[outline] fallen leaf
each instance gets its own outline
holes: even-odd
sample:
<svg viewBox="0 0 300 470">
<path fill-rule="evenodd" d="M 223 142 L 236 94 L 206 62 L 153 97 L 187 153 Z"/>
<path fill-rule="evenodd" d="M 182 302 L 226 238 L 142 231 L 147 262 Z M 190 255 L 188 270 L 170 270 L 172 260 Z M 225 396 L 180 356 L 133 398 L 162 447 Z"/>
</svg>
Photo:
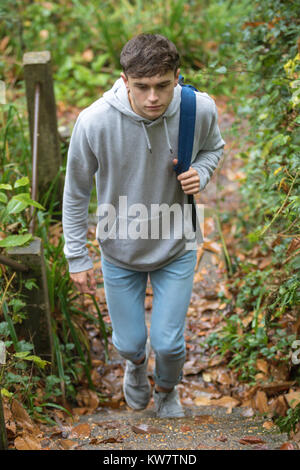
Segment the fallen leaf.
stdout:
<svg viewBox="0 0 300 470">
<path fill-rule="evenodd" d="M 231 409 L 236 406 L 239 405 L 239 401 L 236 399 L 230 396 L 223 396 L 223 397 L 219 399 L 215 399 L 211 400 L 211 405 L 223 406 Z"/>
<path fill-rule="evenodd" d="M 216 423 L 215 422 L 214 418 L 210 415 L 200 415 L 195 417 L 195 421 L 197 424 L 214 423 Z"/>
<path fill-rule="evenodd" d="M 265 413 L 269 411 L 269 407 L 268 405 L 266 393 L 260 390 L 258 390 L 253 400 L 252 401 L 253 408 L 257 409 L 260 413 Z"/>
<path fill-rule="evenodd" d="M 121 436 L 117 436 L 115 437 L 110 437 L 99 441 L 99 443 L 119 443 L 123 442 L 123 438 L 119 437 Z"/>
<path fill-rule="evenodd" d="M 194 400 L 194 404 L 197 406 L 207 406 L 211 404 L 211 399 L 207 397 L 205 397 L 201 396 L 203 397 L 198 397 L 195 399 Z"/>
<path fill-rule="evenodd" d="M 270 400 L 269 407 L 270 411 L 271 411 L 280 416 L 285 416 L 288 408 L 287 404 L 283 396 L 279 396 L 276 398 Z"/>
<path fill-rule="evenodd" d="M 86 438 L 90 436 L 91 430 L 90 425 L 87 423 L 83 423 L 74 427 L 71 432 L 69 436 L 71 438 Z"/>
<path fill-rule="evenodd" d="M 182 427 L 181 425 L 180 431 L 183 432 L 187 432 L 192 431 L 192 428 L 191 427 L 187 425 L 183 425 Z"/>
<path fill-rule="evenodd" d="M 245 436 L 239 440 L 240 443 L 244 445 L 251 444 L 264 444 L 265 442 L 265 441 L 258 437 L 254 436 Z"/>
<path fill-rule="evenodd" d="M 228 440 L 226 436 L 222 434 L 221 435 L 221 436 L 215 439 L 221 442 L 226 442 Z"/>
<path fill-rule="evenodd" d="M 203 249 L 206 250 L 211 251 L 217 254 L 221 254 L 222 250 L 221 245 L 218 243 L 214 241 L 208 239 L 204 237 Z"/>
<path fill-rule="evenodd" d="M 276 425 L 271 421 L 267 421 L 263 423 L 263 426 L 264 428 L 269 430 L 270 429 L 274 427 Z"/>
<path fill-rule="evenodd" d="M 145 424 L 140 424 L 136 426 L 134 425 L 131 426 L 132 431 L 138 434 L 153 434 L 164 433 L 164 431 L 162 429 Z"/>
<path fill-rule="evenodd" d="M 256 364 L 257 369 L 261 371 L 262 372 L 267 375 L 268 373 L 268 364 L 265 360 L 261 359 L 257 359 Z"/>
<path fill-rule="evenodd" d="M 295 450 L 294 447 L 294 445 L 290 442 L 285 442 L 287 443 L 283 443 L 280 448 L 279 450 Z"/>
<path fill-rule="evenodd" d="M 68 439 L 60 439 L 59 441 L 58 439 L 58 443 L 62 446 L 63 449 L 68 450 L 75 446 L 76 444 L 77 443 L 73 441 Z"/>
<path fill-rule="evenodd" d="M 17 437 L 14 441 L 14 445 L 17 450 L 41 450 L 42 448 L 40 441 L 33 437 L 33 436 L 24 435 Z"/>
<path fill-rule="evenodd" d="M 297 391 L 292 391 L 284 395 L 284 397 L 291 408 L 294 409 L 300 402 L 300 392 L 299 390 Z"/>
</svg>

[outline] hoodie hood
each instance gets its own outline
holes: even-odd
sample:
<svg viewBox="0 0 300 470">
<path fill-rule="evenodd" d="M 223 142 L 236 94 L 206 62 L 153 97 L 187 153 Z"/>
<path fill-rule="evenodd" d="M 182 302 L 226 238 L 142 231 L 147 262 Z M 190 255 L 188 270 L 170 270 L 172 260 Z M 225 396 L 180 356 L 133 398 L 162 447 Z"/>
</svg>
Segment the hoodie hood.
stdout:
<svg viewBox="0 0 300 470">
<path fill-rule="evenodd" d="M 103 100 L 111 106 L 134 121 L 139 125 L 141 125 L 145 136 L 145 140 L 149 151 L 152 153 L 152 149 L 151 144 L 147 130 L 147 127 L 157 126 L 159 124 L 163 121 L 167 144 L 170 152 L 172 155 L 174 153 L 171 145 L 167 122 L 167 118 L 172 116 L 179 110 L 181 99 L 181 86 L 177 85 L 174 89 L 174 95 L 171 102 L 165 112 L 158 118 L 154 120 L 150 120 L 139 115 L 133 111 L 129 101 L 127 89 L 122 78 L 118 79 L 110 90 L 104 93 Z"/>
</svg>

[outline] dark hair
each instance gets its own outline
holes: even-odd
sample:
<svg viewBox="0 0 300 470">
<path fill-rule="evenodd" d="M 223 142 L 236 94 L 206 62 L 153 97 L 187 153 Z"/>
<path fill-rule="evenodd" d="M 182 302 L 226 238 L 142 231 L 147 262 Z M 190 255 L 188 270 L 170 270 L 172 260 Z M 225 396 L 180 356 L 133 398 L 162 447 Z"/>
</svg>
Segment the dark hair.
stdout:
<svg viewBox="0 0 300 470">
<path fill-rule="evenodd" d="M 120 60 L 121 65 L 126 76 L 139 77 L 150 77 L 156 75 L 162 75 L 172 70 L 175 74 L 180 64 L 180 57 L 175 45 L 164 36 L 157 34 L 140 34 L 127 42 L 121 51 Z"/>
</svg>

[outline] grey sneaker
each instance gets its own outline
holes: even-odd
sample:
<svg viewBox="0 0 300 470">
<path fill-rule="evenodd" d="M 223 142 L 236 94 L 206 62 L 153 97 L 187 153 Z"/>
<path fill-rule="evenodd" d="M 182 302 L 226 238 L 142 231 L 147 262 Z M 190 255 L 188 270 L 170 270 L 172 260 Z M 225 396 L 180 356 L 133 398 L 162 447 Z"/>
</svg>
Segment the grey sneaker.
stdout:
<svg viewBox="0 0 300 470">
<path fill-rule="evenodd" d="M 138 365 L 129 360 L 126 361 L 126 365 L 123 383 L 123 392 L 128 406 L 136 410 L 140 410 L 146 408 L 150 400 L 151 396 L 151 386 L 147 376 L 147 368 L 150 349 L 149 343 L 147 343 L 146 348 L 146 355 L 145 359 L 143 363 Z"/>
<path fill-rule="evenodd" d="M 157 392 L 155 389 L 153 395 L 154 399 L 155 409 L 157 416 L 161 418 L 184 417 L 185 415 L 183 408 L 180 402 L 178 391 L 175 386 L 171 392 Z"/>
</svg>

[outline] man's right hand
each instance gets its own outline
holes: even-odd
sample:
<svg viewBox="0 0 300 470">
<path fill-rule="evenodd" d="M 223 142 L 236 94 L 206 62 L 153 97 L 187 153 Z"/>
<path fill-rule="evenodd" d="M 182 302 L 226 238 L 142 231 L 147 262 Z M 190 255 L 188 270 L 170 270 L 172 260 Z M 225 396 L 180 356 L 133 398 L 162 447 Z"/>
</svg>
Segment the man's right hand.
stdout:
<svg viewBox="0 0 300 470">
<path fill-rule="evenodd" d="M 94 271 L 95 270 L 92 269 L 88 270 L 76 273 L 70 273 L 70 277 L 79 291 L 82 293 L 87 293 L 93 295 L 97 294 L 96 293 L 96 282 L 95 278 Z"/>
</svg>

